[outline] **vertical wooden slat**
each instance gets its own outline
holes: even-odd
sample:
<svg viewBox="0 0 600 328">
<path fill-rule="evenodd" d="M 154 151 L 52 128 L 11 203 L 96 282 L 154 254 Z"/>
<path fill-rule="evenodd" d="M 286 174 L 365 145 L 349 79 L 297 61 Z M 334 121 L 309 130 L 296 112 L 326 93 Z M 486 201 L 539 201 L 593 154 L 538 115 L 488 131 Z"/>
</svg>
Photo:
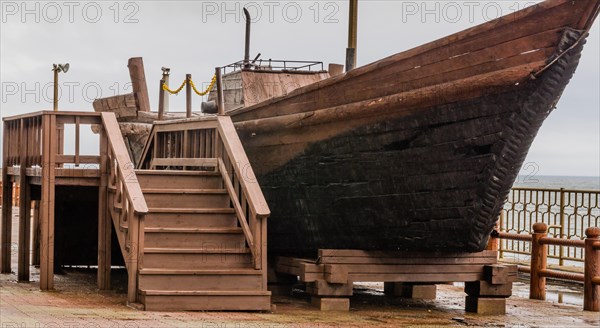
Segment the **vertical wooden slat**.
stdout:
<svg viewBox="0 0 600 328">
<path fill-rule="evenodd" d="M 80 163 L 79 164 L 80 150 L 80 117 L 76 115 L 75 120 L 75 166 L 78 167 Z"/>
<path fill-rule="evenodd" d="M 108 157 L 108 139 L 103 128 L 100 132 L 100 180 L 98 200 L 98 269 L 97 282 L 99 290 L 110 290 L 111 251 L 111 229 L 112 223 L 108 213 L 108 180 L 109 176 Z"/>
<path fill-rule="evenodd" d="M 137 298 L 137 286 L 138 264 L 138 250 L 139 222 L 137 217 L 134 213 L 133 206 L 129 206 L 127 216 L 128 214 L 128 226 L 129 228 L 127 233 L 130 239 L 130 244 L 128 257 L 130 257 L 126 260 L 130 264 L 127 266 L 128 270 L 128 302 L 132 303 L 136 302 Z"/>
<path fill-rule="evenodd" d="M 32 203 L 33 208 L 32 231 L 33 232 L 32 239 L 32 253 L 31 264 L 39 266 L 40 264 L 40 220 L 39 222 L 40 216 L 40 201 L 35 199 Z"/>
<path fill-rule="evenodd" d="M 20 162 L 19 183 L 20 187 L 19 192 L 19 228 L 18 251 L 18 281 L 29 281 L 29 269 L 30 263 L 29 259 L 30 247 L 30 224 L 31 220 L 30 213 L 30 190 L 26 173 L 27 146 L 28 142 L 27 136 L 28 132 L 25 119 L 21 119 L 20 134 Z"/>
<path fill-rule="evenodd" d="M 0 262 L 1 266 L 0 271 L 3 273 L 11 273 L 11 245 L 12 223 L 12 183 L 8 173 L 10 148 L 12 140 L 10 138 L 11 128 L 12 122 L 4 122 L 3 135 L 2 181 L 3 182 L 2 186 L 3 190 L 2 197 L 2 218 L 0 227 L 1 231 L 0 237 L 1 239 L 0 243 L 2 248 L 0 254 L 1 258 Z"/>
</svg>

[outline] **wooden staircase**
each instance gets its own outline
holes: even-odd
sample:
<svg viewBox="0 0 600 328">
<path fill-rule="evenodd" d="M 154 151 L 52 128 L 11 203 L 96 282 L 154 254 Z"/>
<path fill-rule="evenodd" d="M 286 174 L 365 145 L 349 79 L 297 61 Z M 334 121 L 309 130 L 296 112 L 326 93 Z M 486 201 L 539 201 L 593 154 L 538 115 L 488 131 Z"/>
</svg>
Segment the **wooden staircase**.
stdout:
<svg viewBox="0 0 600 328">
<path fill-rule="evenodd" d="M 133 303 L 142 303 L 146 310 L 161 311 L 196 310 L 269 310 L 271 305 L 266 279 L 266 220 L 269 210 L 229 117 L 215 117 L 192 122 L 188 120 L 181 122 L 173 121 L 155 124 L 137 170 L 127 163 L 126 150 L 122 138 L 117 138 L 118 124 L 114 118 L 107 115 L 102 117 L 108 132 L 107 197 L 108 211 L 116 230 L 129 275 L 128 300 Z"/>
</svg>

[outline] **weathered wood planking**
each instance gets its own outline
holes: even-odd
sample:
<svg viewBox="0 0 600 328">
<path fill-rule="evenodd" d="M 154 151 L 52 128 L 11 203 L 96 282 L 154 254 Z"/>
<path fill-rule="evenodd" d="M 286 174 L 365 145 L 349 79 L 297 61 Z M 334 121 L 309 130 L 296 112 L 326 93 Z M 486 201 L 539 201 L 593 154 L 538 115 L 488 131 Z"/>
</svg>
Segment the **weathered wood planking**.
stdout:
<svg viewBox="0 0 600 328">
<path fill-rule="evenodd" d="M 395 94 L 329 107 L 333 98 L 344 100 L 357 94 L 350 86 L 338 88 L 334 82 L 322 81 L 317 93 L 330 86 L 332 93 L 314 97 L 308 95 L 310 86 L 289 96 L 266 102 L 248 111 L 235 111 L 232 115 L 266 197 L 273 205 L 273 222 L 269 231 L 271 253 L 311 256 L 320 248 L 358 248 L 370 250 L 417 250 L 478 251 L 484 249 L 502 202 L 513 181 L 533 139 L 543 120 L 552 109 L 574 72 L 583 45 L 581 32 L 558 28 L 574 19 L 563 12 L 566 8 L 559 6 L 554 9 L 558 15 L 536 32 L 531 24 L 523 22 L 531 34 L 510 38 L 496 50 L 502 56 L 500 60 L 481 48 L 476 49 L 477 55 L 466 53 L 449 60 L 445 52 L 440 60 L 394 77 L 406 82 L 395 85 Z M 459 64 L 457 69 L 449 69 L 437 75 L 431 73 L 447 60 Z M 559 58 L 534 80 L 529 77 L 554 57 Z M 394 81 L 374 85 L 393 89 Z M 522 52 L 531 40 L 535 51 Z M 379 88 L 363 83 L 363 88 L 379 92 Z M 263 108 L 274 108 L 277 112 L 262 113 Z"/>
<path fill-rule="evenodd" d="M 287 257 L 277 257 L 275 263 L 275 272 L 298 276 L 302 282 L 314 282 L 322 280 L 335 283 L 356 282 L 363 281 L 367 282 L 386 281 L 428 282 L 463 281 L 475 281 L 484 279 L 485 267 L 497 263 L 497 251 L 485 251 L 477 253 L 441 253 L 370 251 L 334 249 L 336 250 L 319 250 L 319 256 L 317 260 Z"/>
</svg>

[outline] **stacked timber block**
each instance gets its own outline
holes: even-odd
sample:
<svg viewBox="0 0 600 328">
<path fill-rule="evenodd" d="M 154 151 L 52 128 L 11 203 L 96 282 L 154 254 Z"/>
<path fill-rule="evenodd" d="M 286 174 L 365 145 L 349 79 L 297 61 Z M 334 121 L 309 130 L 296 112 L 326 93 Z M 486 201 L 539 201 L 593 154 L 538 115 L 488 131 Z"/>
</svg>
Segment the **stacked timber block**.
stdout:
<svg viewBox="0 0 600 328">
<path fill-rule="evenodd" d="M 480 314 L 506 314 L 506 299 L 512 295 L 512 283 L 517 280 L 517 265 L 485 265 L 484 270 L 485 280 L 479 281 L 465 282 L 465 291 L 467 294 L 465 301 L 465 308 L 467 312 L 472 312 Z"/>
<path fill-rule="evenodd" d="M 384 282 L 384 292 L 386 295 L 399 297 L 406 298 L 428 300 L 436 300 L 436 293 L 437 289 L 435 284 L 412 283 L 392 282 Z"/>
<path fill-rule="evenodd" d="M 465 304 L 466 311 L 487 314 L 505 313 L 505 299 L 512 294 L 512 282 L 516 280 L 516 266 L 497 265 L 497 251 L 489 250 L 477 253 L 444 253 L 344 250 L 319 250 L 318 259 L 309 259 L 286 257 L 278 257 L 275 262 L 274 270 L 277 274 L 298 277 L 299 281 L 306 285 L 306 291 L 311 297 L 311 303 L 323 310 L 349 310 L 350 299 L 354 282 L 384 282 L 385 294 L 416 299 L 432 300 L 436 299 L 436 284 L 451 282 L 465 282 L 465 291 L 468 295 Z"/>
</svg>

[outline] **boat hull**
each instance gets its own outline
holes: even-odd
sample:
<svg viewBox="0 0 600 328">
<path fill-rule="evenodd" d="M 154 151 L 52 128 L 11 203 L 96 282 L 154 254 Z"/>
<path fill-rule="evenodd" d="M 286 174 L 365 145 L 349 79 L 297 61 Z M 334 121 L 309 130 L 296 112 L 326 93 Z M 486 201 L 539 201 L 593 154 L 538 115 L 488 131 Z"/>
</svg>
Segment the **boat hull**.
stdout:
<svg viewBox="0 0 600 328">
<path fill-rule="evenodd" d="M 269 254 L 315 255 L 318 249 L 411 250 L 428 251 L 480 251 L 484 249 L 509 191 L 515 180 L 533 140 L 543 121 L 554 108 L 577 66 L 584 42 L 577 43 L 580 34 L 571 30 L 564 35 L 559 49 L 577 45 L 566 54 L 560 57 L 537 78 L 515 85 L 490 89 L 473 98 L 408 111 L 400 105 L 387 112 L 396 113 L 345 121 L 333 120 L 312 127 L 300 126 L 272 130 L 262 138 L 250 124 L 237 124 L 238 131 L 272 212 L 269 222 Z M 340 126 L 353 127 L 343 132 Z"/>
</svg>

